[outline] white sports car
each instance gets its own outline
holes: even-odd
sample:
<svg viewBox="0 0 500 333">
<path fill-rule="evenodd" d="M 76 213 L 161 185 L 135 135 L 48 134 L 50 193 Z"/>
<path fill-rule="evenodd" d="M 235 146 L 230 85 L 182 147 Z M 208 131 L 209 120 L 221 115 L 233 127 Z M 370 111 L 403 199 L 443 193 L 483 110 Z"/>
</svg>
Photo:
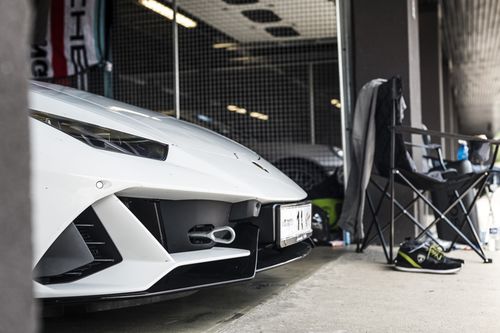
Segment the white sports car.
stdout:
<svg viewBox="0 0 500 333">
<path fill-rule="evenodd" d="M 29 96 L 31 121 L 34 269 L 34 294 L 48 302 L 74 302 L 142 297 L 198 289 L 203 287 L 251 279 L 259 271 L 303 257 L 311 249 L 305 241 L 311 234 L 311 204 L 303 201 L 307 194 L 277 169 L 250 150 L 222 136 L 201 127 L 99 96 L 65 87 L 37 82 L 32 82 Z"/>
</svg>

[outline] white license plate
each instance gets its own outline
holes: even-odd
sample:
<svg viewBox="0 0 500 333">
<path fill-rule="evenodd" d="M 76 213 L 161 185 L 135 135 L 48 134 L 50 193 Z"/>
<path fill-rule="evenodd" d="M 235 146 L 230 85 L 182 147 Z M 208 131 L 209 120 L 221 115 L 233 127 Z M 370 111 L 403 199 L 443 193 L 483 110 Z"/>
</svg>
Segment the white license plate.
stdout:
<svg viewBox="0 0 500 333">
<path fill-rule="evenodd" d="M 277 206 L 276 211 L 278 235 L 278 245 L 282 248 L 299 242 L 309 237 L 312 233 L 311 223 L 312 213 L 312 206 L 310 202 L 304 203 Z"/>
</svg>

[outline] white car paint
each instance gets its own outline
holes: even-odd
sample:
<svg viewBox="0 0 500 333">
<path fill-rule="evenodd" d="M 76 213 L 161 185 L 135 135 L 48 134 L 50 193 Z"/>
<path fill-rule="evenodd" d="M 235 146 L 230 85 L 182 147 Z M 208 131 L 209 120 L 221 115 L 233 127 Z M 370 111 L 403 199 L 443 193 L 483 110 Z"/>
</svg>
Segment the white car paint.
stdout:
<svg viewBox="0 0 500 333">
<path fill-rule="evenodd" d="M 29 96 L 30 109 L 128 133 L 169 145 L 168 158 L 162 161 L 96 149 L 54 128 L 34 119 L 30 119 L 32 159 L 32 197 L 34 266 L 57 238 L 81 212 L 91 205 L 123 257 L 123 262 L 73 282 L 44 285 L 34 282 L 35 296 L 43 298 L 72 297 L 144 291 L 170 271 L 179 266 L 193 263 L 247 256 L 249 251 L 227 248 L 217 248 L 183 253 L 169 254 L 116 196 L 164 199 L 206 199 L 233 202 L 256 199 L 262 203 L 293 202 L 306 198 L 306 193 L 292 181 L 269 163 L 250 150 L 222 136 L 198 126 L 136 107 L 77 90 L 44 83 L 32 82 Z M 254 161 L 266 170 L 256 166 Z"/>
</svg>

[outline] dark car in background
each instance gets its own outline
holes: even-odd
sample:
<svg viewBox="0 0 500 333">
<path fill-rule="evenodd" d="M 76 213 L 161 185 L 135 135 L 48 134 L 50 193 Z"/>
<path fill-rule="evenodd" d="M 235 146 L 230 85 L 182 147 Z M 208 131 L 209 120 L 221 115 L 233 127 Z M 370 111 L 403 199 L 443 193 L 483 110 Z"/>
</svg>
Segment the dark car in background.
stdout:
<svg viewBox="0 0 500 333">
<path fill-rule="evenodd" d="M 253 136 L 246 126 L 241 131 L 213 117 L 204 114 L 187 111 L 182 111 L 181 118 L 192 123 L 208 128 L 231 139 L 251 148 L 277 167 L 307 192 L 317 185 L 323 182 L 329 177 L 335 175 L 339 183 L 343 184 L 343 152 L 341 148 L 322 144 L 317 144 L 294 142 L 288 140 L 262 141 Z"/>
</svg>

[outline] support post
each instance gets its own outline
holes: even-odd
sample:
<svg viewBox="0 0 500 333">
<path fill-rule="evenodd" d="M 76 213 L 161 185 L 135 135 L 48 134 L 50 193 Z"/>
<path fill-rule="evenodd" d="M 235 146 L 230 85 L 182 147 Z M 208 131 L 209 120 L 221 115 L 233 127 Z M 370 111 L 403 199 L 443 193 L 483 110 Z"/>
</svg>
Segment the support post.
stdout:
<svg viewBox="0 0 500 333">
<path fill-rule="evenodd" d="M 178 34 L 177 11 L 178 11 L 177 2 L 176 0 L 172 0 L 173 13 L 174 13 L 172 22 L 173 34 L 172 42 L 173 44 L 173 52 L 174 68 L 173 72 L 174 78 L 173 76 L 174 88 L 174 105 L 175 117 L 180 120 L 180 100 L 179 65 L 179 53 Z"/>
<path fill-rule="evenodd" d="M 2 303 L 0 307 L 0 332 L 22 332 L 30 333 L 36 331 L 35 306 L 33 299 L 31 228 L 30 213 L 30 163 L 28 103 L 27 99 L 29 42 L 31 26 L 30 13 L 32 1 L 21 0 L 17 1 L 0 1 L 0 76 L 0 113 L 3 117 L 0 121 L 0 130 L 2 137 L 0 144 L 0 183 L 2 190 L 0 194 L 0 291 Z"/>
<path fill-rule="evenodd" d="M 352 71 L 352 59 L 351 28 L 352 24 L 351 7 L 351 1 L 336 1 L 337 35 L 338 60 L 340 79 L 341 120 L 342 139 L 342 143 L 344 154 L 344 183 L 346 187 L 349 174 L 350 166 L 351 146 L 350 137 L 352 116 L 354 104 L 353 97 L 354 93 L 354 89 Z"/>
</svg>

